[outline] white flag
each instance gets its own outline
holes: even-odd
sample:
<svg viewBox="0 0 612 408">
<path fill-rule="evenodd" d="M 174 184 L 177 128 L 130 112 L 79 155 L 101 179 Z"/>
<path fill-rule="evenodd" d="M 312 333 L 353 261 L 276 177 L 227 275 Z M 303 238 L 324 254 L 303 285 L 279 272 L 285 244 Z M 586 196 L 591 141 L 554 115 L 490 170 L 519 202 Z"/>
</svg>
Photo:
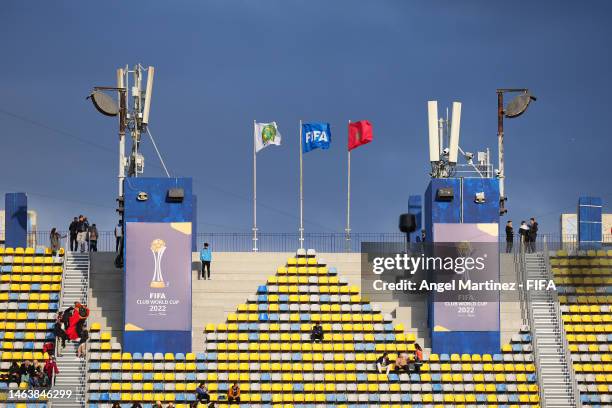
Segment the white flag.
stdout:
<svg viewBox="0 0 612 408">
<path fill-rule="evenodd" d="M 272 122 L 270 123 L 255 123 L 254 129 L 254 133 L 256 152 L 258 152 L 262 149 L 270 145 L 281 145 L 281 135 L 278 130 L 276 122 Z"/>
</svg>

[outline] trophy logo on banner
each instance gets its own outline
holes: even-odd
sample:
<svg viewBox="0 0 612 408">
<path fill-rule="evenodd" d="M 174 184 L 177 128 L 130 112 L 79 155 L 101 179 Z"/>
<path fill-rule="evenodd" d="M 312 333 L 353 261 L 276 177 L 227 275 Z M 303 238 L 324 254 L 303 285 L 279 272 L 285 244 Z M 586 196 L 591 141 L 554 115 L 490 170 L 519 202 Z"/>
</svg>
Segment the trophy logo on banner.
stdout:
<svg viewBox="0 0 612 408">
<path fill-rule="evenodd" d="M 161 267 L 161 261 L 164 253 L 166 249 L 166 243 L 160 239 L 156 239 L 151 242 L 151 246 L 150 248 L 154 258 L 154 273 L 153 278 L 150 284 L 150 288 L 165 288 L 166 285 L 163 279 Z"/>
</svg>

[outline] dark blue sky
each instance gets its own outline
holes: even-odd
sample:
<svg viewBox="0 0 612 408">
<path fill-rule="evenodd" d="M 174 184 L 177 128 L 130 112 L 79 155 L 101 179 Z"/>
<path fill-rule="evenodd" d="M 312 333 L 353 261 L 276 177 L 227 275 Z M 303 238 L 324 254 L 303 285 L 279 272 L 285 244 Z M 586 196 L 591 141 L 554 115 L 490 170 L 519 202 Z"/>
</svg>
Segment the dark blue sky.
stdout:
<svg viewBox="0 0 612 408">
<path fill-rule="evenodd" d="M 353 152 L 352 226 L 354 231 L 396 231 L 397 215 L 406 210 L 408 194 L 424 192 L 428 178 L 426 100 L 437 99 L 442 107 L 457 99 L 463 102 L 461 145 L 470 152 L 487 146 L 496 151 L 496 87 L 530 87 L 539 99 L 522 118 L 506 121 L 506 159 L 509 217 L 515 220 L 538 216 L 543 230 L 557 232 L 560 212 L 575 211 L 578 195 L 602 195 L 607 204 L 612 200 L 610 119 L 612 79 L 612 55 L 610 51 L 612 2 L 524 1 L 505 2 L 477 1 L 223 1 L 179 2 L 39 2 L 3 1 L 0 7 L 0 124 L 2 147 L 0 192 L 23 191 L 29 193 L 30 206 L 38 211 L 40 229 L 64 225 L 73 214 L 85 213 L 103 229 L 113 228 L 116 190 L 116 121 L 99 115 L 85 98 L 93 85 L 113 85 L 116 67 L 128 64 L 155 65 L 156 77 L 150 125 L 172 175 L 192 176 L 199 199 L 200 231 L 249 231 L 252 223 L 252 121 L 278 121 L 284 145 L 265 149 L 258 157 L 259 222 L 261 231 L 296 231 L 298 220 L 298 119 L 329 121 L 332 126 L 332 149 L 305 155 L 305 215 L 307 231 L 343 231 L 345 221 L 346 173 L 346 121 L 366 118 L 374 123 L 375 141 Z M 162 175 L 150 143 L 145 142 L 146 176 Z"/>
</svg>

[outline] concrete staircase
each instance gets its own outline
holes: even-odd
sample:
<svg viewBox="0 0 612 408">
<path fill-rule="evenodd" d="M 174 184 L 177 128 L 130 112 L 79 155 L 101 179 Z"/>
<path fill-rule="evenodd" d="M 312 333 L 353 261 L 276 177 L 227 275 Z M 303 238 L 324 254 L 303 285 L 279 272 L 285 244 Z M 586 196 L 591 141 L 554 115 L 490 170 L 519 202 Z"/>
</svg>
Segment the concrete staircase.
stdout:
<svg viewBox="0 0 612 408">
<path fill-rule="evenodd" d="M 533 343 L 541 390 L 542 406 L 548 408 L 575 408 L 580 406 L 579 396 L 575 385 L 577 381 L 573 377 L 573 370 L 563 330 L 563 325 L 559 308 L 559 302 L 555 291 L 537 290 L 529 290 L 527 294 L 528 307 L 531 307 L 530 320 Z M 546 259 L 542 253 L 525 254 L 526 280 L 548 279 L 552 278 L 546 265 Z"/>
<path fill-rule="evenodd" d="M 71 398 L 52 400 L 53 407 L 84 407 L 86 387 L 85 381 L 86 377 L 86 360 L 77 359 L 76 355 L 77 343 L 67 342 L 65 350 L 61 350 L 62 356 L 57 358 L 57 363 L 60 373 L 56 376 L 54 388 L 60 390 L 72 391 Z M 86 304 L 88 300 L 87 293 L 89 269 L 89 253 L 82 254 L 75 252 L 67 252 L 65 260 L 62 287 L 62 294 L 60 310 L 63 310 L 77 302 Z"/>
</svg>

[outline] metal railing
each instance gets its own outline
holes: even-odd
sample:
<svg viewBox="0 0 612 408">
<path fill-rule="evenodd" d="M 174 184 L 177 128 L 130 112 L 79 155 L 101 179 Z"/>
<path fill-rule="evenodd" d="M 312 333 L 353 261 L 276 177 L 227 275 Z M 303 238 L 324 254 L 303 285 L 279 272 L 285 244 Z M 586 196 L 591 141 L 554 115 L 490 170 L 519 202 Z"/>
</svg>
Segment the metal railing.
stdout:
<svg viewBox="0 0 612 408">
<path fill-rule="evenodd" d="M 566 335 L 561 312 L 559 300 L 556 291 L 552 291 L 550 296 L 552 297 L 554 310 L 556 316 L 556 320 L 559 324 L 559 331 L 566 361 L 566 363 L 569 367 L 568 373 L 575 403 L 577 408 L 581 408 L 582 405 L 573 366 L 571 353 L 569 350 L 569 344 Z M 550 263 L 550 256 L 546 238 L 543 243 L 543 253 L 546 272 L 546 279 L 553 280 L 554 278 Z"/>
<path fill-rule="evenodd" d="M 345 232 L 328 232 L 320 233 L 304 233 L 305 247 L 315 249 L 320 252 L 361 252 L 361 243 L 366 242 L 376 242 L 383 243 L 406 242 L 405 234 L 398 232 L 363 232 L 351 233 L 349 240 Z M 219 252 L 251 252 L 253 248 L 252 232 L 198 232 L 195 239 L 197 248 L 201 248 L 204 242 L 208 242 L 212 249 Z M 292 252 L 299 247 L 299 234 L 284 232 L 259 232 L 258 237 L 258 248 L 260 252 Z M 566 234 L 544 233 L 538 235 L 536 241 L 533 245 L 536 251 L 542 251 L 545 239 L 550 250 L 563 249 L 569 251 L 576 250 L 579 245 L 576 234 Z M 97 250 L 101 252 L 116 252 L 116 239 L 113 231 L 98 231 Z M 50 246 L 49 237 L 49 231 L 37 231 L 28 233 L 28 245 L 33 247 L 40 246 Z M 608 234 L 603 236 L 602 245 L 604 249 L 612 249 L 612 235 Z M 67 231 L 59 231 L 65 242 L 65 248 L 69 249 L 70 237 Z M 505 237 L 501 230 L 499 239 L 502 249 L 505 244 Z M 517 236 L 515 236 L 514 245 L 515 250 L 522 245 Z M 4 242 L 0 241 L 0 245 Z"/>
</svg>

